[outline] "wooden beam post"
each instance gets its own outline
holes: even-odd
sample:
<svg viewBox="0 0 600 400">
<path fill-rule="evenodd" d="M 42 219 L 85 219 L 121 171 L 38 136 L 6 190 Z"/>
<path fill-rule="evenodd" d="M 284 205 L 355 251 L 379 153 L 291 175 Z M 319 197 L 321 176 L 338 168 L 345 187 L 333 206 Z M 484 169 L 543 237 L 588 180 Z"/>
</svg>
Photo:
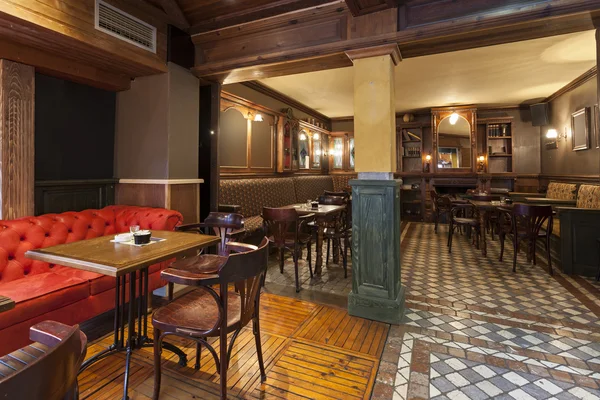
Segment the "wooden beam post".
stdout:
<svg viewBox="0 0 600 400">
<path fill-rule="evenodd" d="M 35 72 L 33 67 L 1 59 L 0 64 L 0 177 L 1 181 L 0 192 L 0 219 L 13 219 L 34 214 L 34 88 Z"/>
</svg>

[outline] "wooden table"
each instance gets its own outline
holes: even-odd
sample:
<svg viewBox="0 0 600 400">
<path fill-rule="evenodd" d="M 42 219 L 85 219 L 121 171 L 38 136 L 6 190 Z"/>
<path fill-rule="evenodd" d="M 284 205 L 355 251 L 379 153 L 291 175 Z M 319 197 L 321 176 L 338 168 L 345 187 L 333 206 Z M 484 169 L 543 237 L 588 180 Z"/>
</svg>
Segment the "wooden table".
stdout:
<svg viewBox="0 0 600 400">
<path fill-rule="evenodd" d="M 323 238 L 325 228 L 325 224 L 332 216 L 341 212 L 345 209 L 345 205 L 319 205 L 318 209 L 310 208 L 303 204 L 296 204 L 289 206 L 296 209 L 299 215 L 303 215 L 314 214 L 317 228 L 316 256 L 315 267 L 315 274 L 321 274 L 323 262 L 322 256 Z M 339 263 L 339 250 L 334 240 L 333 257 L 333 263 Z"/>
<path fill-rule="evenodd" d="M 152 236 L 166 240 L 141 247 L 120 243 L 109 242 L 114 236 L 106 236 L 34 250 L 27 251 L 25 255 L 32 259 L 116 277 L 114 328 L 114 342 L 109 348 L 85 361 L 82 366 L 80 372 L 93 363 L 117 351 L 127 351 L 125 369 L 123 399 L 127 399 L 130 360 L 133 349 L 151 345 L 151 341 L 147 336 L 148 267 L 154 264 L 193 252 L 199 249 L 219 243 L 220 239 L 214 236 L 168 231 L 152 231 Z M 188 362 L 186 354 L 178 348 L 166 342 L 163 347 L 179 355 L 181 366 Z M 129 302 L 129 311 L 125 309 L 127 283 L 133 300 Z M 125 342 L 124 317 L 128 314 L 128 334 Z M 135 310 L 136 301 L 138 306 L 137 314 Z M 137 319 L 137 334 L 135 327 Z"/>
<path fill-rule="evenodd" d="M 15 301 L 5 296 L 0 295 L 0 313 L 13 309 L 15 306 Z"/>
</svg>

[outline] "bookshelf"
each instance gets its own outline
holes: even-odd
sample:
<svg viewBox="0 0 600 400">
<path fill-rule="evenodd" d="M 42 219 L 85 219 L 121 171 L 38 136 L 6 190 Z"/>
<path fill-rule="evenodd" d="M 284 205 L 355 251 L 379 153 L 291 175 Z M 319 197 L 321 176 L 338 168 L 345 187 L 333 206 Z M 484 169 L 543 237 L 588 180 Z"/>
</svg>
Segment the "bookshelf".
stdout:
<svg viewBox="0 0 600 400">
<path fill-rule="evenodd" d="M 402 143 L 400 156 L 401 162 L 400 171 L 405 172 L 422 172 L 423 168 L 423 164 L 422 160 L 423 154 L 423 127 L 402 127 L 398 136 Z"/>
<path fill-rule="evenodd" d="M 489 119 L 479 122 L 485 122 L 485 149 L 487 156 L 487 173 L 500 173 L 513 172 L 513 128 L 512 117 Z"/>
</svg>

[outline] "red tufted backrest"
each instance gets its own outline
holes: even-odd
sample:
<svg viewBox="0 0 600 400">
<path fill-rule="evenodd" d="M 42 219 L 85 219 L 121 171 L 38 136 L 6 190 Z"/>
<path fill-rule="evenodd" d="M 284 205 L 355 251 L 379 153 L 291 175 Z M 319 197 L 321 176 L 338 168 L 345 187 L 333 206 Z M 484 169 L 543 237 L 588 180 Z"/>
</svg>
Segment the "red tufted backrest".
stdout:
<svg viewBox="0 0 600 400">
<path fill-rule="evenodd" d="M 24 254 L 28 250 L 41 248 L 128 231 L 130 225 L 140 225 L 143 229 L 166 230 L 172 230 L 184 220 L 179 212 L 171 210 L 131 206 L 111 206 L 98 210 L 86 210 L 79 212 L 69 212 L 58 214 L 48 214 L 36 217 L 27 217 L 15 220 L 0 220 L 0 282 L 7 282 L 22 278 L 27 275 L 48 272 L 54 265 L 26 258 Z"/>
</svg>

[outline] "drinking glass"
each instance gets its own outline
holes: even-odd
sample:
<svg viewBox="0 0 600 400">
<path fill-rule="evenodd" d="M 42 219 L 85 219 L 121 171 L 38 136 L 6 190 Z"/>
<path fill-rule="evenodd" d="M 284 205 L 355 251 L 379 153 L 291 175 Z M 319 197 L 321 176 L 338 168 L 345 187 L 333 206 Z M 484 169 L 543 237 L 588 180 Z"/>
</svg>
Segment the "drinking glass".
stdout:
<svg viewBox="0 0 600 400">
<path fill-rule="evenodd" d="M 309 209 L 312 207 L 312 200 L 308 199 L 306 202 L 306 208 Z"/>
<path fill-rule="evenodd" d="M 140 230 L 140 226 L 138 225 L 131 225 L 129 229 L 130 229 L 130 233 L 134 234 L 134 233 L 139 231 Z"/>
</svg>

